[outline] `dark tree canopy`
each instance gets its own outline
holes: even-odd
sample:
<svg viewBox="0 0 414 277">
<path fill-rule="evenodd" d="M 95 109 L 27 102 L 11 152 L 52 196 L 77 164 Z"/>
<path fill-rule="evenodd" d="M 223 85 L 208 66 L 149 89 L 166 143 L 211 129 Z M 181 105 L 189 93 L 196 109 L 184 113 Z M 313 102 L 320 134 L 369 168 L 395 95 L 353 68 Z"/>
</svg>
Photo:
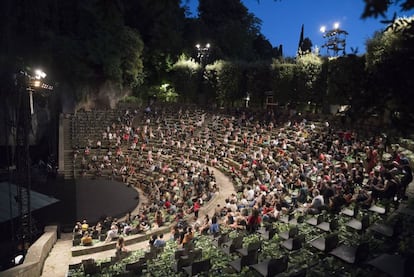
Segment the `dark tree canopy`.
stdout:
<svg viewBox="0 0 414 277">
<path fill-rule="evenodd" d="M 267 58 L 271 58 L 272 49 L 271 45 L 260 32 L 261 21 L 251 13 L 249 13 L 247 8 L 242 4 L 240 0 L 199 0 L 198 14 L 202 31 L 200 39 L 207 40 L 213 44 L 218 58 L 236 59 L 249 60 Z"/>
<path fill-rule="evenodd" d="M 365 6 L 364 10 L 362 14 L 362 18 L 373 17 L 377 18 L 379 16 L 384 17 L 382 18 L 386 17 L 386 13 L 390 7 L 394 5 L 398 5 L 401 9 L 401 10 L 406 11 L 410 10 L 414 8 L 414 1 L 412 0 L 364 0 L 365 4 Z"/>
<path fill-rule="evenodd" d="M 212 46 L 207 64 L 211 65 L 217 60 L 228 62 L 253 63 L 257 61 L 269 65 L 272 58 L 282 57 L 282 45 L 274 48 L 269 41 L 260 31 L 261 21 L 246 8 L 241 0 L 200 0 L 197 17 L 188 17 L 187 1 L 173 0 L 79 0 L 67 1 L 45 0 L 3 0 L 0 6 L 0 76 L 14 71 L 17 67 L 41 65 L 50 76 L 78 100 L 84 98 L 85 92 L 98 94 L 105 91 L 104 84 L 110 84 L 120 95 L 125 90 L 134 92 L 136 96 L 143 96 L 149 90 L 172 81 L 171 72 L 182 54 L 187 57 L 196 57 L 195 43 L 203 44 L 209 42 Z M 361 17 L 371 17 L 383 16 L 391 5 L 399 5 L 404 10 L 413 9 L 413 0 L 388 1 L 384 0 L 365 0 L 366 6 Z M 249 83 L 241 77 L 242 84 L 236 84 L 240 91 L 233 93 L 235 98 L 245 93 L 247 89 L 260 87 L 256 84 Z M 311 51 L 312 43 L 309 38 L 305 38 L 301 35 L 298 50 L 303 53 Z M 373 74 L 382 74 L 387 71 L 379 65 L 369 68 Z M 382 50 L 380 46 L 370 47 L 377 50 L 368 54 L 368 62 Z M 300 80 L 291 83 L 305 84 L 308 78 L 291 75 Z M 241 68 L 224 63 L 230 72 Z M 412 34 L 412 22 L 409 28 L 405 28 L 404 32 Z M 396 53 L 392 52 L 392 58 L 403 59 Z M 259 76 L 257 72 L 262 72 L 262 68 L 253 73 L 248 76 Z M 245 76 L 247 71 L 243 71 L 233 76 Z M 402 72 L 395 80 L 401 80 L 406 72 Z M 190 91 L 194 96 L 198 87 L 194 86 Z M 398 44 L 406 47 L 411 40 Z M 342 80 L 335 80 L 335 84 L 341 84 Z M 389 62 L 394 68 L 399 64 Z M 303 85 L 303 91 L 310 89 Z M 397 28 L 395 24 L 388 28 Z M 285 59 L 293 63 L 298 61 Z M 381 55 L 381 61 L 386 61 Z M 409 66 L 402 60 L 404 66 Z"/>
</svg>

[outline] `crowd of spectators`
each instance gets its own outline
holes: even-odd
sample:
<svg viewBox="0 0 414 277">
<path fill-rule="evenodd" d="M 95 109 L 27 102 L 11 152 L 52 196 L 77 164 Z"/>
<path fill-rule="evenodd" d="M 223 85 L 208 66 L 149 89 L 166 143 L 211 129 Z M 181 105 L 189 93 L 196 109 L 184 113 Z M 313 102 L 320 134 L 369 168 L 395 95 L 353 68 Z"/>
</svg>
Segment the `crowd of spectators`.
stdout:
<svg viewBox="0 0 414 277">
<path fill-rule="evenodd" d="M 217 232 L 220 224 L 253 232 L 263 220 L 276 220 L 282 215 L 300 209 L 303 213 L 318 214 L 323 210 L 338 214 L 344 206 L 358 205 L 366 209 L 382 200 L 386 203 L 397 202 L 405 197 L 405 189 L 412 180 L 412 172 L 408 161 L 396 147 L 392 148 L 388 138 L 381 134 L 363 137 L 354 131 L 338 129 L 326 121 L 310 120 L 303 116 L 299 117 L 275 112 L 255 113 L 248 111 L 238 111 L 232 114 L 210 113 L 192 108 L 170 107 L 143 111 L 126 109 L 116 117 L 112 110 L 110 119 L 103 113 L 105 120 L 97 120 L 96 113 L 78 112 L 74 121 L 79 123 L 93 116 L 99 124 L 88 132 L 82 124 L 73 128 L 81 136 L 75 140 L 78 144 L 74 150 L 75 170 L 82 176 L 115 178 L 143 190 L 151 204 L 143 206 L 139 214 L 133 217 L 135 220 L 120 225 L 116 223 L 118 236 L 121 232 L 132 233 L 163 225 L 167 216 L 178 224 L 186 214 L 193 214 L 198 232 Z M 213 166 L 228 174 L 234 182 L 237 192 L 216 208 L 214 217 L 198 219 L 199 208 L 218 191 L 215 176 L 208 166 Z M 173 237 L 181 241 L 185 240 L 183 233 L 174 228 Z"/>
</svg>

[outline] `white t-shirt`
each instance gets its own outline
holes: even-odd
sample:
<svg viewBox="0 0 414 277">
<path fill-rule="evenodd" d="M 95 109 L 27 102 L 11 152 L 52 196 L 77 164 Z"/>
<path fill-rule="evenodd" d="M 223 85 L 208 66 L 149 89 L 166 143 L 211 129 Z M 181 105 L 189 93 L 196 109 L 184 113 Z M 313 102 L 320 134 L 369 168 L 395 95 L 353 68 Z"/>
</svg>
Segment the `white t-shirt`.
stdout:
<svg viewBox="0 0 414 277">
<path fill-rule="evenodd" d="M 255 193 L 253 189 L 251 189 L 247 191 L 247 195 L 246 198 L 249 202 L 250 201 L 254 200 Z"/>
</svg>

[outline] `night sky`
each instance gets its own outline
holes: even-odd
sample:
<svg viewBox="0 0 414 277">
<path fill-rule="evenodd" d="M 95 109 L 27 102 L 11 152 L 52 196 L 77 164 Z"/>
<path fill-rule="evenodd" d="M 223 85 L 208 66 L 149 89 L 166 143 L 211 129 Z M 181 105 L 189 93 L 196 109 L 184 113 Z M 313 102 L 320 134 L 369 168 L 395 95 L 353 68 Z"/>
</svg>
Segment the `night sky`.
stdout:
<svg viewBox="0 0 414 277">
<path fill-rule="evenodd" d="M 348 32 L 346 51 L 351 52 L 350 47 L 354 48 L 358 47 L 358 54 L 365 54 L 365 41 L 373 35 L 375 31 L 382 30 L 386 26 L 380 22 L 382 18 L 376 18 L 361 19 L 364 7 L 364 0 L 280 0 L 242 0 L 245 6 L 257 17 L 262 20 L 262 33 L 270 42 L 274 47 L 283 44 L 284 56 L 295 56 L 297 49 L 302 23 L 305 27 L 304 37 L 309 37 L 313 44 L 321 47 L 324 43 L 324 39 L 320 31 L 320 27 L 324 25 L 329 29 L 336 22 L 340 22 L 340 28 Z M 198 0 L 190 0 L 189 4 L 193 15 L 197 15 Z M 397 16 L 412 16 L 412 11 L 410 14 L 399 11 L 397 6 Z M 392 18 L 393 14 L 396 9 L 393 6 L 388 13 L 388 17 Z M 321 54 L 326 54 L 326 49 L 321 49 Z"/>
</svg>

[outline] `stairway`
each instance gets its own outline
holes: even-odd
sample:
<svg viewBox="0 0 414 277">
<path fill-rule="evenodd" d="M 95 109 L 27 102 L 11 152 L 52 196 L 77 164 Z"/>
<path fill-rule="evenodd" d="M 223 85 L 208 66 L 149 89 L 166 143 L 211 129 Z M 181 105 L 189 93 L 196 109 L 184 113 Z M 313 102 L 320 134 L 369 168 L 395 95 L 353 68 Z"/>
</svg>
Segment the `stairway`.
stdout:
<svg viewBox="0 0 414 277">
<path fill-rule="evenodd" d="M 75 177 L 74 174 L 73 150 L 72 145 L 72 117 L 65 117 L 63 120 L 63 131 L 64 153 L 64 169 L 63 173 L 64 179 L 72 179 Z"/>
</svg>

